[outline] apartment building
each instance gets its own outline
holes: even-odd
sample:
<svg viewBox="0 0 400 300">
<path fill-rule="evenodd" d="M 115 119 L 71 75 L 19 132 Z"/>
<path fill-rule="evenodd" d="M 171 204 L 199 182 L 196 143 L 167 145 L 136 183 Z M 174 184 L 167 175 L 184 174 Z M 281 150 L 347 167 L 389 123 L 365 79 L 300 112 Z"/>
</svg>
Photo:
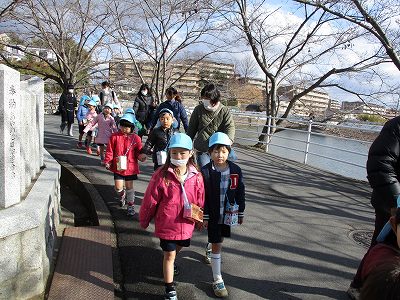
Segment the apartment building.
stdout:
<svg viewBox="0 0 400 300">
<path fill-rule="evenodd" d="M 292 108 L 291 113 L 292 114 L 300 116 L 310 116 L 308 115 L 320 116 L 324 115 L 328 107 L 330 102 L 330 98 L 328 94 L 322 91 L 314 90 L 303 96 L 298 100 L 296 102 L 295 106 Z M 286 107 L 288 102 L 296 95 L 304 91 L 304 89 L 298 86 L 292 85 L 288 85 L 284 86 L 279 86 L 277 93 L 280 98 L 281 106 L 282 111 Z"/>
<path fill-rule="evenodd" d="M 376 115 L 374 114 L 386 115 L 387 113 L 387 108 L 383 106 L 371 103 L 365 103 L 361 101 L 356 101 L 352 102 L 348 101 L 344 101 L 343 103 L 342 101 L 341 109 L 346 112 L 354 114 L 367 114 Z"/>
<path fill-rule="evenodd" d="M 203 61 L 196 63 L 192 60 L 172 62 L 168 67 L 166 74 L 167 85 L 173 85 L 187 99 L 195 100 L 199 97 L 202 81 L 207 81 L 211 80 L 216 82 L 232 78 L 234 78 L 234 65 L 210 61 Z M 154 76 L 155 68 L 151 62 L 147 61 L 141 61 L 137 62 L 137 68 L 132 60 L 117 60 L 115 59 L 109 62 L 109 78 L 116 89 L 127 91 L 136 92 L 142 82 L 137 69 L 139 69 L 144 81 L 151 84 Z"/>
</svg>

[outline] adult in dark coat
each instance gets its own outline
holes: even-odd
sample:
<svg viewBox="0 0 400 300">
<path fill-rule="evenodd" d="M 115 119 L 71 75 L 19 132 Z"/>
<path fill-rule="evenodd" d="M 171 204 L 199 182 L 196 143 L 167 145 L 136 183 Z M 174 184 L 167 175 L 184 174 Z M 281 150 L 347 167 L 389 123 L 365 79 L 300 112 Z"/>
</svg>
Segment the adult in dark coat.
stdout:
<svg viewBox="0 0 400 300">
<path fill-rule="evenodd" d="M 160 111 L 165 108 L 170 110 L 173 112 L 174 116 L 178 123 L 177 128 L 179 131 L 181 120 L 185 131 L 186 132 L 188 128 L 188 119 L 186 111 L 181 101 L 181 99 L 176 89 L 170 86 L 165 92 L 166 97 L 166 101 L 162 102 L 158 107 L 153 118 L 152 123 L 152 127 L 154 127 L 158 120 L 158 116 Z"/>
<path fill-rule="evenodd" d="M 151 90 L 147 84 L 142 84 L 134 101 L 133 108 L 135 112 L 137 120 L 145 127 L 149 130 L 151 127 L 151 122 L 157 106 L 151 94 Z"/>
<path fill-rule="evenodd" d="M 391 216 L 391 210 L 396 208 L 397 204 L 397 198 L 400 194 L 400 116 L 390 120 L 386 123 L 378 136 L 372 144 L 369 150 L 367 164 L 367 176 L 369 183 L 372 188 L 371 203 L 375 210 L 375 227 L 369 250 L 377 243 L 376 238 L 384 226 Z M 355 275 L 348 291 L 350 298 L 353 291 L 361 288 L 361 271 L 366 254 L 362 260 Z"/>
<path fill-rule="evenodd" d="M 59 102 L 59 110 L 61 115 L 61 119 L 60 132 L 63 133 L 66 126 L 67 128 L 68 126 L 68 134 L 69 136 L 73 136 L 72 131 L 75 115 L 75 111 L 77 106 L 77 100 L 75 95 L 74 94 L 74 86 L 72 85 L 68 85 L 67 90 L 68 91 L 64 91 L 60 97 Z"/>
</svg>

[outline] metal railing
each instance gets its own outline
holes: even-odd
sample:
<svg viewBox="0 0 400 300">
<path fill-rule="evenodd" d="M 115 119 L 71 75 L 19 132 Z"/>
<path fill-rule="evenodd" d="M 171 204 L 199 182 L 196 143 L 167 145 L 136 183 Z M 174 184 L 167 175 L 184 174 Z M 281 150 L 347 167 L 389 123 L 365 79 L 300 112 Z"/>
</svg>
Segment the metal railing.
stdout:
<svg viewBox="0 0 400 300">
<path fill-rule="evenodd" d="M 281 119 L 256 113 L 243 113 L 231 112 L 235 119 L 236 131 L 236 135 L 235 142 L 240 143 L 240 141 L 252 142 L 255 144 L 260 143 L 265 146 L 265 151 L 269 152 L 271 145 L 282 148 L 303 153 L 303 163 L 307 165 L 309 155 L 313 155 L 325 159 L 342 163 L 361 168 L 365 168 L 365 163 L 357 163 L 344 159 L 337 158 L 319 153 L 310 151 L 311 145 L 342 152 L 344 157 L 349 156 L 345 154 L 357 155 L 366 159 L 368 154 L 361 152 L 324 144 L 312 141 L 311 136 L 331 137 L 343 141 L 355 141 L 370 145 L 371 142 L 316 132 L 312 131 L 317 128 L 327 128 L 360 130 L 360 128 L 315 122 L 313 120 L 289 119 L 284 119 L 285 123 L 290 123 L 291 127 L 273 125 L 273 120 L 277 121 Z M 276 143 L 272 144 L 272 138 L 280 140 L 289 140 L 304 144 L 303 148 L 295 148 Z M 285 130 L 292 132 L 300 132 L 305 134 L 305 138 L 290 138 L 274 133 L 274 131 Z M 374 130 L 365 128 L 364 131 L 377 133 L 380 128 L 375 126 Z M 263 134 L 262 130 L 265 125 L 267 127 Z M 265 136 L 261 141 L 258 137 Z M 293 129 L 294 125 L 298 128 Z"/>
</svg>

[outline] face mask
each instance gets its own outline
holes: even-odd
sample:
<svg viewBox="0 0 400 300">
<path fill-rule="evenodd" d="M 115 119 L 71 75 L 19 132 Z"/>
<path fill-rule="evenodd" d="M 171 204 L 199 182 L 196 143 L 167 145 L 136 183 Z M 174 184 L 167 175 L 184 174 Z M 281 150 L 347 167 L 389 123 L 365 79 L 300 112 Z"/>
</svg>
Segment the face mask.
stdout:
<svg viewBox="0 0 400 300">
<path fill-rule="evenodd" d="M 72 89 L 68 89 L 68 92 L 72 94 L 73 94 L 74 90 Z"/>
<path fill-rule="evenodd" d="M 147 94 L 147 90 L 143 90 L 141 91 L 142 95 L 146 96 Z"/>
<path fill-rule="evenodd" d="M 187 165 L 187 163 L 189 159 L 190 158 L 185 159 L 181 159 L 181 160 L 171 158 L 171 163 L 176 166 L 178 167 Z"/>
<path fill-rule="evenodd" d="M 219 105 L 219 103 L 215 104 L 217 105 L 212 106 L 210 102 L 210 100 L 206 100 L 205 99 L 201 100 L 203 101 L 204 108 L 209 111 L 216 111 L 218 109 Z"/>
</svg>

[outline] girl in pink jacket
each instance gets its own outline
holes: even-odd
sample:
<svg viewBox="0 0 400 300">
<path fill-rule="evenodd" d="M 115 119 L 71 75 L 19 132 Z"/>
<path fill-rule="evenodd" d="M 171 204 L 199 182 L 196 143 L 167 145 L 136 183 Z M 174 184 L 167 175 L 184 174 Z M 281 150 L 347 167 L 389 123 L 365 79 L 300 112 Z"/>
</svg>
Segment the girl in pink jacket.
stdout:
<svg viewBox="0 0 400 300">
<path fill-rule="evenodd" d="M 113 103 L 108 103 L 104 105 L 103 111 L 91 120 L 85 128 L 84 131 L 86 133 L 91 130 L 94 126 L 98 125 L 98 130 L 96 138 L 96 143 L 99 147 L 100 157 L 102 166 L 104 163 L 104 150 L 107 145 L 110 138 L 113 133 L 118 131 L 115 121 L 111 114 L 113 109 Z"/>
<path fill-rule="evenodd" d="M 172 136 L 169 143 L 167 160 L 164 166 L 160 168 L 153 174 L 145 193 L 140 210 L 139 217 L 140 224 L 142 228 L 146 229 L 153 216 L 155 221 L 155 236 L 159 237 L 160 241 L 160 245 L 164 253 L 163 262 L 163 273 L 166 293 L 164 299 L 177 299 L 176 291 L 173 280 L 175 274 L 178 272 L 174 264 L 176 255 L 184 247 L 189 247 L 196 221 L 186 217 L 188 204 L 191 205 L 195 204 L 201 208 L 204 206 L 204 185 L 202 176 L 195 166 L 192 148 L 192 140 L 186 134 L 178 133 Z"/>
</svg>

